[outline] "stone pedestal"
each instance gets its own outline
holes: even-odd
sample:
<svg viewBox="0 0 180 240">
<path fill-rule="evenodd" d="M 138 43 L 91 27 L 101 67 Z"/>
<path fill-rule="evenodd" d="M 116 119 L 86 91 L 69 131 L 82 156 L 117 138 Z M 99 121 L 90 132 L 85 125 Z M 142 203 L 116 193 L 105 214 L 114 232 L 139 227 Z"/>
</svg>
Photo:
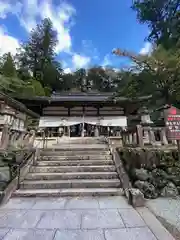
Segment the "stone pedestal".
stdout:
<svg viewBox="0 0 180 240">
<path fill-rule="evenodd" d="M 160 133 L 160 135 L 161 141 L 163 145 L 168 145 L 168 140 L 167 140 L 165 128 L 163 128 Z"/>
</svg>

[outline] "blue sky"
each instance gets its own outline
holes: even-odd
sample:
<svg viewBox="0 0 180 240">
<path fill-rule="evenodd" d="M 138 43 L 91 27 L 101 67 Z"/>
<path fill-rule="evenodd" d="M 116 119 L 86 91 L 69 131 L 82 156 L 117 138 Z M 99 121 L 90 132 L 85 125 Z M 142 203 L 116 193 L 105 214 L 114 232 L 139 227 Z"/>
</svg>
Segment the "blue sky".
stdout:
<svg viewBox="0 0 180 240">
<path fill-rule="evenodd" d="M 27 39 L 30 31 L 42 18 L 50 17 L 58 34 L 58 38 L 59 42 L 56 50 L 58 57 L 62 63 L 66 73 L 81 67 L 87 67 L 95 65 L 112 66 L 118 68 L 127 65 L 127 60 L 112 55 L 111 50 L 117 47 L 139 53 L 147 53 L 150 49 L 150 44 L 144 40 L 148 34 L 148 29 L 146 25 L 140 25 L 136 18 L 136 14 L 131 8 L 131 0 L 71 0 L 67 1 L 53 0 L 0 0 L 0 54 L 9 51 L 15 54 L 17 48 L 21 45 L 19 44 Z"/>
</svg>

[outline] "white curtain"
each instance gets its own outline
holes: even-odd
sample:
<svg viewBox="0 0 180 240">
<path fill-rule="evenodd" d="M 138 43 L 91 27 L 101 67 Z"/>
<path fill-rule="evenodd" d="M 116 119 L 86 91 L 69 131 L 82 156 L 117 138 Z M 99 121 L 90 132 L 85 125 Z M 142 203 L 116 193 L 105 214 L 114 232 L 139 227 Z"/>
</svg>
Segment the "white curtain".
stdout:
<svg viewBox="0 0 180 240">
<path fill-rule="evenodd" d="M 69 126 L 80 124 L 81 124 L 83 120 L 82 121 L 82 117 L 70 117 L 68 118 L 64 121 L 64 125 L 65 124 L 64 126 Z"/>
<path fill-rule="evenodd" d="M 66 126 L 70 126 L 80 124 L 84 122 L 85 123 L 93 125 L 110 126 L 115 126 L 126 127 L 127 125 L 127 119 L 125 116 L 109 117 L 100 117 L 102 118 L 96 117 L 85 117 L 83 120 L 83 117 L 69 117 L 65 118 L 59 117 L 52 117 L 48 116 L 50 117 L 41 117 L 39 123 L 39 127 L 55 127 Z"/>
<path fill-rule="evenodd" d="M 103 117 L 100 121 L 100 125 L 103 126 L 111 126 L 116 127 L 118 126 L 123 127 L 127 126 L 127 117 L 123 116 L 119 116 L 115 117 Z"/>
<path fill-rule="evenodd" d="M 71 117 L 67 118 L 57 117 L 52 117 L 48 116 L 50 117 L 41 117 L 39 123 L 39 127 L 52 127 L 69 126 L 76 125 L 82 123 L 82 117 Z"/>
<path fill-rule="evenodd" d="M 100 121 L 99 121 L 98 117 L 85 117 L 84 120 L 85 123 L 93 125 L 98 125 Z"/>
<path fill-rule="evenodd" d="M 42 128 L 47 127 L 59 127 L 62 122 L 61 118 L 59 117 L 52 117 L 48 116 L 50 117 L 41 117 L 39 123 L 39 127 L 44 127 Z"/>
</svg>

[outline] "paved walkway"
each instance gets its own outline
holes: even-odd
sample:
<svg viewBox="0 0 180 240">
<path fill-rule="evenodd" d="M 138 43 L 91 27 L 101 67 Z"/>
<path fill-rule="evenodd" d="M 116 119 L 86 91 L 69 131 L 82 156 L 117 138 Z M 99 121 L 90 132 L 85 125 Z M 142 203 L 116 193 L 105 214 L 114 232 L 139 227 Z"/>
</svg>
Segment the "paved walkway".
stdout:
<svg viewBox="0 0 180 240">
<path fill-rule="evenodd" d="M 160 198 L 152 200 L 149 200 L 147 203 L 148 208 L 157 216 L 160 220 L 175 237 L 176 239 L 180 240 L 180 199 L 179 197 L 175 199 L 169 198 Z"/>
<path fill-rule="evenodd" d="M 12 199 L 5 205 L 0 208 L 0 239 L 7 240 L 79 240 L 116 240 L 120 239 L 127 240 L 174 240 L 167 231 L 147 208 L 138 208 L 137 211 L 127 204 L 126 199 L 122 197 L 99 197 L 97 198 L 58 198 L 54 199 L 50 198 L 40 198 Z"/>
</svg>

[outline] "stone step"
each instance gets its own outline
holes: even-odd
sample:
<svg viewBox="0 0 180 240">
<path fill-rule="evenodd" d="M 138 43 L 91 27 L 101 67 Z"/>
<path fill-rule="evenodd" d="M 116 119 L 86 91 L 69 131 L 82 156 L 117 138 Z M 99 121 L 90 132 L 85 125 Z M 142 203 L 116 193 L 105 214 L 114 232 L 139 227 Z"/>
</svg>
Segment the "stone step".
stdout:
<svg viewBox="0 0 180 240">
<path fill-rule="evenodd" d="M 94 151 L 98 151 L 100 150 L 105 151 L 109 150 L 109 146 L 105 144 L 101 145 L 103 144 L 81 144 L 81 145 L 78 143 L 72 144 L 64 143 L 66 144 L 60 143 L 59 146 L 55 146 L 52 148 L 45 148 L 41 149 L 43 153 L 44 152 L 50 152 L 48 151 L 58 152 L 63 152 L 64 150 L 67 151 L 81 151 L 85 150 Z"/>
<path fill-rule="evenodd" d="M 28 173 L 26 177 L 26 180 L 60 180 L 77 179 L 111 179 L 118 178 L 117 172 L 67 172 L 65 173 Z"/>
<path fill-rule="evenodd" d="M 91 156 L 83 155 L 85 156 L 81 155 L 74 155 L 70 156 L 42 156 L 38 159 L 41 160 L 45 161 L 48 160 L 48 161 L 55 160 L 103 160 L 107 159 L 108 160 L 112 160 L 112 155 L 89 155 Z"/>
<path fill-rule="evenodd" d="M 67 150 L 61 151 L 45 151 L 41 152 L 41 156 L 75 156 L 73 155 L 77 156 L 79 155 L 81 156 L 86 155 L 84 156 L 91 155 L 89 156 L 94 155 L 98 155 L 96 156 L 101 155 L 99 156 L 104 155 L 109 155 L 110 153 L 110 151 L 109 150 L 105 151 L 99 151 L 101 150 L 94 151 L 86 150 L 85 152 L 84 148 L 82 151 L 65 151 Z"/>
<path fill-rule="evenodd" d="M 73 144 L 62 144 L 62 143 L 58 146 L 60 147 L 44 148 L 40 149 L 44 152 L 54 151 L 54 152 L 58 151 L 56 152 L 62 152 L 63 150 L 70 151 L 78 151 L 89 150 L 93 151 L 102 150 L 109 150 L 109 146 L 108 145 L 92 144 L 82 144 L 80 145 L 79 143 Z"/>
<path fill-rule="evenodd" d="M 29 181 L 25 180 L 25 181 L 20 184 L 21 189 L 52 189 L 71 188 L 113 188 L 113 187 L 117 188 L 121 186 L 120 180 L 118 179 L 74 179 L 70 180 L 47 180 L 33 181 Z"/>
<path fill-rule="evenodd" d="M 62 197 L 85 196 L 109 196 L 124 195 L 123 189 L 121 188 L 71 188 L 67 189 L 35 189 L 31 190 L 27 189 L 20 189 L 15 191 L 12 196 L 15 197 Z"/>
<path fill-rule="evenodd" d="M 30 168 L 30 172 L 33 173 L 58 173 L 75 172 L 112 172 L 116 171 L 116 169 L 114 165 L 110 165 L 94 166 L 90 165 L 92 166 L 33 166 Z"/>
<path fill-rule="evenodd" d="M 95 165 L 93 166 L 98 165 L 114 165 L 114 164 L 113 160 L 90 160 L 92 161 L 86 160 L 71 160 L 61 161 L 54 160 L 52 161 L 37 161 L 37 165 L 40 166 L 86 166 Z"/>
</svg>

